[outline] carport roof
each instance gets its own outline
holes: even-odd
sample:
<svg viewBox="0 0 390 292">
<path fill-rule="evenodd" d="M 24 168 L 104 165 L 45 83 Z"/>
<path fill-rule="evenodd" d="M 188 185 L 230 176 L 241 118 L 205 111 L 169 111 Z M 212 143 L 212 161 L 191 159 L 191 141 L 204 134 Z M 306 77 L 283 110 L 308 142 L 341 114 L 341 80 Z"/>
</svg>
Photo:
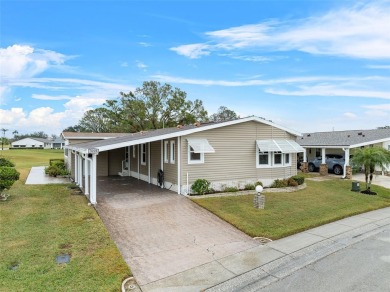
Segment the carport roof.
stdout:
<svg viewBox="0 0 390 292">
<path fill-rule="evenodd" d="M 337 131 L 325 132 L 305 133 L 300 137 L 297 138 L 297 142 L 304 147 L 325 147 L 330 146 L 337 147 L 335 146 L 352 148 L 378 143 L 390 140 L 390 129 L 373 129 L 371 130 L 359 130 Z"/>
<path fill-rule="evenodd" d="M 243 118 L 229 121 L 221 122 L 197 123 L 193 125 L 180 126 L 171 128 L 143 131 L 125 135 L 125 136 L 108 139 L 66 146 L 64 147 L 81 152 L 96 152 L 93 150 L 105 151 L 118 148 L 150 142 L 177 137 L 207 130 L 241 123 L 251 121 L 253 121 L 269 125 L 286 131 L 296 136 L 300 136 L 300 133 L 276 124 L 271 121 L 261 118 L 252 116 L 252 117 Z"/>
</svg>

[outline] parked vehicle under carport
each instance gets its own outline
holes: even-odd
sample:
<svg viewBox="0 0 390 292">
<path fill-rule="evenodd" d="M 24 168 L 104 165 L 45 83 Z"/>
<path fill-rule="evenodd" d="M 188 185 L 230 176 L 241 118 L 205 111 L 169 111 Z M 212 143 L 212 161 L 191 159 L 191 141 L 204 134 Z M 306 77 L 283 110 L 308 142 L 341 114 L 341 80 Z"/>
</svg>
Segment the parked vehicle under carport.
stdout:
<svg viewBox="0 0 390 292">
<path fill-rule="evenodd" d="M 343 156 L 339 154 L 326 154 L 326 163 L 330 172 L 332 172 L 337 175 L 342 175 L 343 173 L 343 167 L 345 163 L 345 160 Z M 310 161 L 309 160 L 308 169 L 311 172 L 317 171 L 322 163 L 322 157 L 316 157 L 316 158 Z"/>
</svg>

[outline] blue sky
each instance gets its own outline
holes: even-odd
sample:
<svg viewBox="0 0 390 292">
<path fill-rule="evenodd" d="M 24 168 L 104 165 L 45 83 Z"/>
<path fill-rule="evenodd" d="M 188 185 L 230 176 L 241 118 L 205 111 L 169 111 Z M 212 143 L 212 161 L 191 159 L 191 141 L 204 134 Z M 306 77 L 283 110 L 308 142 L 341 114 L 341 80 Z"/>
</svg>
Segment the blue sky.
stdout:
<svg viewBox="0 0 390 292">
<path fill-rule="evenodd" d="M 58 135 L 65 127 L 76 124 L 86 110 L 99 106 L 107 99 L 118 97 L 120 91 L 127 92 L 141 86 L 143 81 L 154 80 L 169 83 L 186 91 L 189 99 L 201 99 L 210 115 L 222 105 L 234 110 L 242 116 L 254 115 L 262 117 L 301 132 L 375 128 L 390 124 L 390 1 L 300 1 L 286 0 L 270 1 L 36 1 L 0 0 L 0 127 L 8 129 L 7 137 L 15 130 L 21 133 L 40 131 Z"/>
</svg>

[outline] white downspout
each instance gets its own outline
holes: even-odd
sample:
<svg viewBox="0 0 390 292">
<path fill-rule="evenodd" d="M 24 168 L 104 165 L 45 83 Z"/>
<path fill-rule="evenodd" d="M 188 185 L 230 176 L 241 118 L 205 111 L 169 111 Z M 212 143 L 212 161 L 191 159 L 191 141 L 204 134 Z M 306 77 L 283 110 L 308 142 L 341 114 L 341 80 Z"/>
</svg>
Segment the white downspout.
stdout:
<svg viewBox="0 0 390 292">
<path fill-rule="evenodd" d="M 79 184 L 80 188 L 83 188 L 83 160 L 82 155 L 80 155 L 79 160 L 79 168 L 80 166 L 79 173 Z"/>
<path fill-rule="evenodd" d="M 178 190 L 178 194 L 181 194 L 181 138 L 180 136 L 176 139 L 178 139 L 177 156 L 178 160 L 178 175 L 177 180 Z"/>
<path fill-rule="evenodd" d="M 150 141 L 148 144 L 148 182 L 150 185 L 151 181 L 151 165 L 150 160 L 151 156 L 150 145 Z"/>
<path fill-rule="evenodd" d="M 76 151 L 74 154 L 75 158 L 74 163 L 74 168 L 75 170 L 74 177 L 76 185 L 78 185 L 78 165 L 79 167 L 78 160 L 78 156 Z"/>
</svg>

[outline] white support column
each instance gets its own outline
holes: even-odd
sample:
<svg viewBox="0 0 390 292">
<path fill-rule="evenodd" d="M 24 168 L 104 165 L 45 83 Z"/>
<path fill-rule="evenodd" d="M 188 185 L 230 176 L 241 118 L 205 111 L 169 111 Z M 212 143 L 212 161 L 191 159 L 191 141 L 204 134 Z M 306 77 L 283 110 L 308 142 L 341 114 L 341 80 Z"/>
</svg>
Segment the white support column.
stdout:
<svg viewBox="0 0 390 292">
<path fill-rule="evenodd" d="M 350 153 L 350 149 L 348 148 L 344 149 L 343 147 L 344 152 L 345 162 L 343 168 L 343 178 L 345 178 L 347 173 L 346 172 L 346 167 L 349 166 L 350 158 L 349 160 Z"/>
<path fill-rule="evenodd" d="M 75 158 L 74 159 L 74 169 L 75 171 L 74 176 L 75 182 L 78 186 L 78 156 L 76 151 L 74 154 Z"/>
<path fill-rule="evenodd" d="M 178 168 L 177 166 L 178 172 L 177 182 L 178 190 L 178 194 L 182 193 L 181 192 L 181 137 L 177 137 L 177 160 L 178 162 L 177 161 Z"/>
<path fill-rule="evenodd" d="M 151 181 L 151 157 L 150 144 L 151 146 L 150 142 L 146 145 L 148 145 L 148 182 L 150 185 Z"/>
<path fill-rule="evenodd" d="M 83 186 L 83 159 L 82 155 L 80 155 L 79 160 L 80 164 L 79 162 L 79 185 L 81 189 Z"/>
<path fill-rule="evenodd" d="M 325 148 L 322 148 L 321 150 L 322 160 L 322 164 L 326 164 L 326 153 Z"/>
<path fill-rule="evenodd" d="M 163 161 L 164 157 L 164 151 L 163 140 L 161 140 L 161 157 L 160 159 L 161 163 L 161 167 L 160 165 L 161 170 L 164 170 L 164 159 Z"/>
<path fill-rule="evenodd" d="M 306 148 L 304 148 L 303 157 L 303 162 L 307 162 L 307 152 Z"/>
<path fill-rule="evenodd" d="M 87 158 L 86 157 L 84 161 L 85 165 L 84 164 L 85 172 L 85 195 L 88 195 L 89 193 L 89 159 Z"/>
<path fill-rule="evenodd" d="M 131 148 L 132 147 L 128 146 L 128 158 L 127 156 L 128 164 L 128 176 L 131 176 L 131 154 L 130 152 Z"/>
<path fill-rule="evenodd" d="M 92 204 L 96 204 L 96 192 L 97 186 L 96 187 L 97 182 L 96 171 L 97 162 L 96 164 L 97 159 L 97 155 L 93 154 L 95 155 L 92 155 L 92 159 L 91 176 L 91 188 L 90 201 Z"/>
<path fill-rule="evenodd" d="M 137 155 L 138 169 L 138 179 L 140 179 L 140 154 L 141 156 L 140 151 L 140 146 L 138 143 L 138 151 Z"/>
</svg>

